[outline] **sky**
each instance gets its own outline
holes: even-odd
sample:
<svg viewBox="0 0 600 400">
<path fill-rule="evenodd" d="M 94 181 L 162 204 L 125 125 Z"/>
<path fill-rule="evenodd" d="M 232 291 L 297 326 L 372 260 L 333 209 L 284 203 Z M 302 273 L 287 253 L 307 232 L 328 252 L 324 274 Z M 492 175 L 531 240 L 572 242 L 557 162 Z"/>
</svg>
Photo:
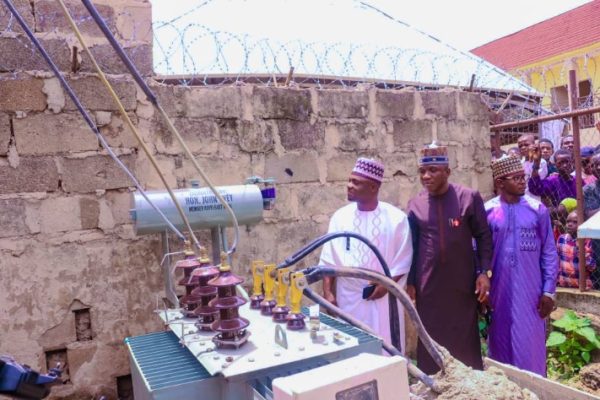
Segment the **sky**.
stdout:
<svg viewBox="0 0 600 400">
<path fill-rule="evenodd" d="M 458 49 L 467 51 L 493 40 L 515 32 L 536 23 L 557 15 L 588 2 L 590 0 L 505 0 L 501 1 L 481 0 L 415 0 L 411 1 L 393 0 L 364 0 L 393 17 L 429 34 Z M 227 15 L 228 1 L 224 0 L 151 0 L 154 12 L 154 19 L 166 19 L 202 3 L 212 3 L 211 8 L 222 3 L 223 15 Z M 294 19 L 294 14 L 301 11 L 290 9 L 287 15 L 273 15 L 268 18 L 275 23 L 284 23 Z M 314 25 L 307 23 L 306 34 L 318 36 L 319 32 L 314 32 Z M 361 26 L 361 30 L 377 29 L 377 26 Z M 237 26 L 242 26 L 245 21 L 232 21 Z M 258 4 L 264 0 L 248 0 L 248 2 Z M 310 12 L 319 13 L 318 6 Z M 307 4 L 301 0 L 298 0 L 298 4 Z"/>
</svg>

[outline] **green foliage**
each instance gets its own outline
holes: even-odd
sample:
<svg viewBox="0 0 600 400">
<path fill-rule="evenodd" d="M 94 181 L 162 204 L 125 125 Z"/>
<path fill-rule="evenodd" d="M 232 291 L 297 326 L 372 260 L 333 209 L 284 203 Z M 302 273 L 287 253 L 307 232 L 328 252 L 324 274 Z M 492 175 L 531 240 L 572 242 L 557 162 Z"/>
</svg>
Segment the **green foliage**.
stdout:
<svg viewBox="0 0 600 400">
<path fill-rule="evenodd" d="M 553 327 L 556 329 L 551 332 L 546 342 L 546 346 L 548 350 L 548 355 L 547 364 L 549 377 L 562 380 L 568 380 L 578 373 L 581 368 L 590 362 L 591 358 L 590 352 L 600 347 L 600 338 L 591 326 L 591 321 L 587 318 L 579 317 L 571 310 L 567 310 L 562 318 L 552 323 Z"/>
<path fill-rule="evenodd" d="M 481 347 L 482 356 L 487 357 L 488 352 L 487 337 L 488 336 L 489 320 L 483 315 L 479 315 L 478 320 L 478 325 Z"/>
</svg>

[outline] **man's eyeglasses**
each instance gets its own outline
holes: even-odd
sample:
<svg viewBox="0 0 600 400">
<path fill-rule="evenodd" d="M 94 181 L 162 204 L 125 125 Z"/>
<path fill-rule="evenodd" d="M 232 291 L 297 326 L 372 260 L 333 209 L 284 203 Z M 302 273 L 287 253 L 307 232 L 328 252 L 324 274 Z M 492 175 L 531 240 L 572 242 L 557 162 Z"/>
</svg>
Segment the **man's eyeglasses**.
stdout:
<svg viewBox="0 0 600 400">
<path fill-rule="evenodd" d="M 516 176 L 504 177 L 503 176 L 502 180 L 509 180 L 515 182 L 515 183 L 520 182 L 525 182 L 526 180 L 526 179 L 525 175 L 514 175 Z"/>
</svg>

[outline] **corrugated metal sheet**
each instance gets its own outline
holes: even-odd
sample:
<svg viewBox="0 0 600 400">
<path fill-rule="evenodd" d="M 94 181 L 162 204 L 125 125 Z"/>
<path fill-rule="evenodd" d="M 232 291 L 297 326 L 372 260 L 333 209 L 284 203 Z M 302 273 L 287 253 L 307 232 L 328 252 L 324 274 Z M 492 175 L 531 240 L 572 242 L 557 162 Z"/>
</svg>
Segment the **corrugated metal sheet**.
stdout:
<svg viewBox="0 0 600 400">
<path fill-rule="evenodd" d="M 472 53 L 505 70 L 510 70 L 590 45 L 600 42 L 600 0 L 595 0 L 589 3 L 524 29 L 471 50 Z"/>
<path fill-rule="evenodd" d="M 125 343 L 130 347 L 130 353 L 139 367 L 151 391 L 174 385 L 178 385 L 210 378 L 210 375 L 187 348 L 182 348 L 176 335 L 170 331 L 149 334 L 125 339 Z"/>
</svg>

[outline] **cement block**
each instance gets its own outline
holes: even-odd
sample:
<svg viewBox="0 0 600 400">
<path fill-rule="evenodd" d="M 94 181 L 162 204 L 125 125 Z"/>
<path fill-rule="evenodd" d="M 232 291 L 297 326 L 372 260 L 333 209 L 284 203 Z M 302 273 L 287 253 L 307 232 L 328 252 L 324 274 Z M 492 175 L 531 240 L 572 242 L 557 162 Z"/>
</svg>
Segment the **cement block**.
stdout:
<svg viewBox="0 0 600 400">
<path fill-rule="evenodd" d="M 315 154 L 311 153 L 304 153 L 300 154 L 286 154 L 280 157 L 274 154 L 268 154 L 265 167 L 265 176 L 274 177 L 279 184 L 302 182 L 310 182 L 319 181 L 319 172 L 317 168 L 317 158 Z"/>
<path fill-rule="evenodd" d="M 109 123 L 100 128 L 101 133 L 111 147 L 117 147 L 132 148 L 138 146 L 139 144 L 129 126 L 119 112 L 111 112 L 109 116 Z M 140 133 L 142 134 L 138 118 L 133 112 L 127 114 Z M 98 117 L 95 118 L 98 122 Z"/>
<path fill-rule="evenodd" d="M 292 185 L 276 185 L 276 197 L 277 195 L 275 206 L 273 210 L 265 211 L 263 214 L 264 218 L 270 220 L 274 220 L 278 222 L 293 220 L 298 219 L 298 199 L 296 195 L 296 188 Z"/>
<path fill-rule="evenodd" d="M 82 222 L 80 216 L 80 199 L 77 197 L 59 197 L 52 198 L 42 201 L 39 212 L 40 218 L 40 226 L 41 232 L 45 234 L 50 233 L 72 231 L 82 229 Z"/>
<path fill-rule="evenodd" d="M 11 130 L 10 119 L 8 115 L 0 112 L 0 156 L 3 156 L 7 154 L 11 136 Z"/>
<path fill-rule="evenodd" d="M 46 107 L 46 97 L 42 90 L 43 86 L 43 80 L 39 79 L 23 74 L 16 75 L 12 74 L 0 74 L 0 111 L 16 112 L 17 111 L 43 111 Z"/>
<path fill-rule="evenodd" d="M 186 91 L 192 89 L 183 87 L 178 87 L 171 85 L 162 85 L 150 79 L 149 84 L 156 96 L 158 101 L 166 112 L 168 116 L 172 117 L 179 116 L 187 116 L 184 111 L 186 110 L 183 99 Z"/>
<path fill-rule="evenodd" d="M 35 20 L 36 32 L 53 32 L 58 31 L 64 33 L 71 33 L 72 31 L 68 21 L 63 14 L 62 10 L 57 2 L 50 0 L 35 0 Z M 71 16 L 77 23 L 78 28 L 84 35 L 103 37 L 102 33 L 83 5 L 79 2 L 74 0 L 67 0 L 65 3 Z M 95 4 L 96 8 L 111 31 L 115 31 L 115 14 L 112 7 L 104 4 Z"/>
<path fill-rule="evenodd" d="M 415 100 L 416 92 L 389 91 L 377 90 L 375 95 L 377 108 L 376 113 L 377 117 L 398 119 L 407 118 L 412 118 L 415 108 Z"/>
<path fill-rule="evenodd" d="M 298 199 L 298 207 L 299 215 L 310 217 L 322 215 L 329 217 L 339 208 L 347 204 L 347 193 L 345 184 L 337 184 L 333 185 L 328 183 L 327 185 L 318 184 L 304 185 L 295 188 L 296 195 Z"/>
<path fill-rule="evenodd" d="M 317 90 L 317 96 L 318 110 L 317 112 L 319 116 L 330 118 L 365 118 L 368 114 L 368 108 L 369 100 L 368 93 L 363 91 L 335 90 Z"/>
<path fill-rule="evenodd" d="M 74 192 L 87 193 L 94 192 L 99 189 L 112 189 L 128 187 L 133 185 L 129 178 L 116 164 L 109 156 L 98 155 L 81 158 L 64 158 L 61 160 L 62 168 L 62 187 L 65 192 Z M 136 157 L 132 154 L 119 157 L 124 164 L 132 171 Z"/>
<path fill-rule="evenodd" d="M 18 166 L 15 168 L 4 166 L 0 168 L 0 193 L 37 192 L 56 191 L 59 187 L 59 176 L 57 167 L 53 159 L 49 157 L 20 157 Z"/>
<path fill-rule="evenodd" d="M 186 117 L 192 117 L 203 118 L 207 117 L 218 118 L 242 118 L 241 88 L 237 87 L 190 87 L 183 91 L 183 100 L 185 107 Z"/>
<path fill-rule="evenodd" d="M 0 72 L 22 71 L 45 70 L 49 71 L 51 69 L 42 57 L 37 49 L 27 37 L 23 35 L 19 35 L 15 37 L 0 37 L 0 54 L 2 54 L 2 61 L 0 61 Z M 52 39 L 38 38 L 44 48 L 61 71 L 69 71 L 71 67 L 71 54 L 68 46 L 66 40 L 55 38 Z"/>
<path fill-rule="evenodd" d="M 90 47 L 90 51 L 105 74 L 129 74 L 129 71 L 125 65 L 118 56 L 110 44 L 99 44 Z M 152 55 L 152 49 L 151 45 L 145 44 L 141 44 L 136 46 L 124 48 L 125 52 L 136 67 L 142 76 L 149 76 L 153 74 Z M 81 57 L 80 72 L 90 72 L 95 73 L 96 71 L 88 55 L 84 50 L 80 49 L 79 53 Z"/>
<path fill-rule="evenodd" d="M 339 149 L 345 151 L 363 151 L 373 147 L 372 138 L 375 135 L 367 128 L 369 128 L 368 124 L 364 122 L 358 123 L 350 123 L 344 124 L 340 123 L 336 124 L 336 129 L 338 130 L 339 138 Z"/>
<path fill-rule="evenodd" d="M 0 237 L 4 237 L 19 236 L 28 234 L 29 230 L 25 219 L 26 215 L 25 208 L 25 201 L 21 199 L 7 199 L 5 200 L 0 200 L 0 220 Z"/>
<path fill-rule="evenodd" d="M 313 149 L 317 150 L 323 147 L 325 136 L 325 125 L 322 123 L 316 123 L 312 124 L 308 122 L 284 119 L 280 120 L 276 120 L 277 128 L 280 138 L 281 143 L 286 150 Z"/>
<path fill-rule="evenodd" d="M 187 118 L 172 118 L 172 122 L 190 149 L 194 154 L 213 154 L 217 152 L 219 141 L 219 127 L 217 122 L 211 119 Z M 158 116 L 152 128 L 156 130 L 157 139 L 155 143 L 158 152 L 170 154 L 183 154 L 183 149 L 176 137 L 168 130 L 166 123 Z"/>
<path fill-rule="evenodd" d="M 39 113 L 29 115 L 25 118 L 12 120 L 17 150 L 20 155 L 38 155 L 97 150 L 99 145 L 97 138 L 79 114 L 70 113 L 52 114 Z"/>
<path fill-rule="evenodd" d="M 275 125 L 273 121 L 266 121 L 262 120 L 254 121 L 246 121 L 238 120 L 236 126 L 237 140 L 240 148 L 244 151 L 254 153 L 264 153 L 274 149 L 274 137 Z"/>
<path fill-rule="evenodd" d="M 129 213 L 130 208 L 132 208 L 133 194 L 127 190 L 120 189 L 122 190 L 108 190 L 105 195 L 106 204 L 111 215 L 111 219 L 115 225 L 132 223 Z M 101 207 L 100 219 L 102 218 L 102 214 L 105 210 Z"/>
<path fill-rule="evenodd" d="M 69 83 L 81 102 L 87 110 L 95 111 L 99 110 L 104 111 L 118 111 L 118 107 L 103 84 L 100 79 L 95 76 L 90 75 L 86 76 L 68 78 Z M 131 78 L 121 77 L 109 77 L 108 80 L 127 111 L 134 110 L 137 104 L 136 95 L 136 86 L 134 82 Z M 75 105 L 67 95 L 65 110 L 71 111 L 76 110 Z"/>
<path fill-rule="evenodd" d="M 339 154 L 327 160 L 327 181 L 330 182 L 342 181 L 347 182 L 350 174 L 355 164 L 358 157 L 353 154 Z"/>
<path fill-rule="evenodd" d="M 89 198 L 83 197 L 79 199 L 79 205 L 81 225 L 81 229 L 93 229 L 97 228 L 99 223 L 100 207 L 99 202 L 94 198 Z"/>
<path fill-rule="evenodd" d="M 397 147 L 405 146 L 408 144 L 416 144 L 419 149 L 426 144 L 431 143 L 433 136 L 433 126 L 435 122 L 430 120 L 411 120 L 396 120 L 392 121 L 393 130 L 392 133 L 394 145 Z"/>
<path fill-rule="evenodd" d="M 489 121 L 489 111 L 487 105 L 483 101 L 479 93 L 466 92 L 457 92 L 457 112 L 459 118 L 473 120 L 473 119 Z"/>
<path fill-rule="evenodd" d="M 24 32 L 19 24 L 13 16 L 9 9 L 5 6 L 4 2 L 0 4 L 0 32 L 15 32 L 20 33 Z M 29 27 L 34 27 L 34 18 L 32 6 L 29 0 L 13 0 L 12 3 L 23 18 Z"/>
<path fill-rule="evenodd" d="M 426 114 L 430 114 L 448 120 L 452 120 L 457 118 L 457 101 L 456 103 L 457 92 L 453 91 L 423 91 L 417 92 L 417 96 L 420 96 L 422 104 Z"/>
<path fill-rule="evenodd" d="M 304 121 L 308 120 L 311 109 L 311 95 L 309 90 L 301 90 L 285 88 L 273 88 L 257 86 L 253 88 L 252 105 L 255 117 L 266 119 L 274 118 L 275 119 L 287 119 L 299 121 Z"/>
</svg>

